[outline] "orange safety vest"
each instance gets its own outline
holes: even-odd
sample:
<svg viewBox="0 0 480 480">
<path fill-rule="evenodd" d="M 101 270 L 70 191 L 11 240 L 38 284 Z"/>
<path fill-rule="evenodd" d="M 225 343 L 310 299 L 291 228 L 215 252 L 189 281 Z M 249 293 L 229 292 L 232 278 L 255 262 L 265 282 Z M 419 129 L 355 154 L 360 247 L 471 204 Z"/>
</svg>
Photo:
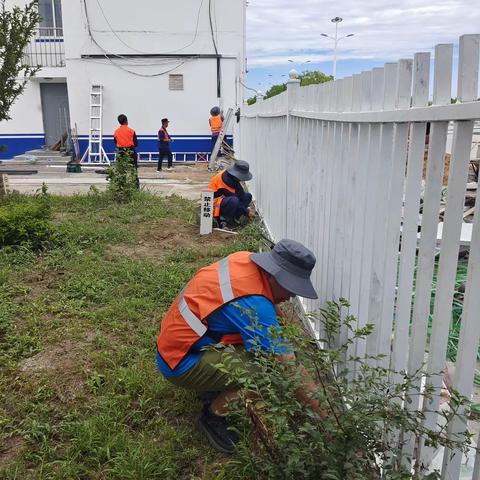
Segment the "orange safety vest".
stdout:
<svg viewBox="0 0 480 480">
<path fill-rule="evenodd" d="M 134 148 L 134 130 L 128 127 L 128 125 L 122 125 L 116 129 L 114 136 L 116 143 L 117 148 Z"/>
<path fill-rule="evenodd" d="M 254 295 L 262 295 L 274 303 L 270 286 L 266 277 L 261 269 L 250 258 L 252 253 L 244 251 L 232 254 L 209 266 L 200 269 L 182 291 L 177 296 L 161 323 L 160 333 L 157 339 L 157 347 L 159 354 L 171 369 L 175 369 L 186 356 L 194 344 L 201 338 L 208 334 L 208 317 L 227 303 L 245 296 Z M 227 345 L 244 343 L 240 334 L 228 334 L 221 337 L 220 342 Z"/>
<path fill-rule="evenodd" d="M 210 182 L 208 189 L 215 193 L 221 189 L 225 189 L 235 194 L 235 189 L 229 186 L 223 181 L 222 176 L 225 170 L 224 170 L 214 176 Z M 214 198 L 213 205 L 214 209 L 213 216 L 218 218 L 220 215 L 220 211 L 221 203 L 225 196 L 224 195 Z"/>
<path fill-rule="evenodd" d="M 223 126 L 223 122 L 221 116 L 211 116 L 209 121 L 212 134 L 217 135 L 215 134 L 219 134 Z"/>
<path fill-rule="evenodd" d="M 167 141 L 171 138 L 170 137 L 168 133 L 164 127 L 161 127 L 158 134 L 158 138 L 160 141 L 160 132 L 163 132 L 164 134 L 164 136 L 163 141 Z"/>
</svg>

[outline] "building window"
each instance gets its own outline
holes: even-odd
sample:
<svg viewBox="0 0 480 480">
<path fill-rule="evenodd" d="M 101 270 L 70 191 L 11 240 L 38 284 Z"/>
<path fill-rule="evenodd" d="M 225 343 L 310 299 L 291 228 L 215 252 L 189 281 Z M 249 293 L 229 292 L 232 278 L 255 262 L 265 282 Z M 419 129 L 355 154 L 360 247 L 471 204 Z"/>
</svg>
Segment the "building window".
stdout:
<svg viewBox="0 0 480 480">
<path fill-rule="evenodd" d="M 169 90 L 173 90 L 177 91 L 184 90 L 183 74 L 170 74 L 169 77 Z"/>
<path fill-rule="evenodd" d="M 40 23 L 40 32 L 41 36 L 63 36 L 63 29 L 61 5 L 61 0 L 39 0 L 38 6 L 39 12 L 41 18 Z"/>
</svg>

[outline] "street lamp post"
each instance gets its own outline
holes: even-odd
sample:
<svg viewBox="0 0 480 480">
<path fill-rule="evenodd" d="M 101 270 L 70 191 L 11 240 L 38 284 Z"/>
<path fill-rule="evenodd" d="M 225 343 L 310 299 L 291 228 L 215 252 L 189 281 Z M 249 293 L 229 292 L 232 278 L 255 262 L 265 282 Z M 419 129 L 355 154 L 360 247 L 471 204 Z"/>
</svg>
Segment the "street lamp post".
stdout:
<svg viewBox="0 0 480 480">
<path fill-rule="evenodd" d="M 334 80 L 336 79 L 336 75 L 337 53 L 337 49 L 339 41 L 343 39 L 343 38 L 352 37 L 355 35 L 353 34 L 349 34 L 343 37 L 338 38 L 338 24 L 343 21 L 343 18 L 337 16 L 331 19 L 331 22 L 335 24 L 335 37 L 332 37 L 324 33 L 320 35 L 331 39 L 334 40 L 334 48 L 333 71 L 333 76 Z"/>
</svg>

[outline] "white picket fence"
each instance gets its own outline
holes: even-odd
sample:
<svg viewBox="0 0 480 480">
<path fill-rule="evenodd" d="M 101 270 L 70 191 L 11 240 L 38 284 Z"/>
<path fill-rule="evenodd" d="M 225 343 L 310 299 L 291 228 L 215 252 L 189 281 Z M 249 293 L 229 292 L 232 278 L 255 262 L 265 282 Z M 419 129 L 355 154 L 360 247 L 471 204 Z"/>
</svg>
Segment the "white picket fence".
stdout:
<svg viewBox="0 0 480 480">
<path fill-rule="evenodd" d="M 326 301 L 346 297 L 351 303 L 350 313 L 357 317 L 361 325 L 373 322 L 376 331 L 366 342 L 358 341 L 351 353 L 385 354 L 378 364 L 397 370 L 418 371 L 426 360 L 425 371 L 432 373 L 442 372 L 445 365 L 463 210 L 472 141 L 474 121 L 480 119 L 480 102 L 478 98 L 480 35 L 464 35 L 460 39 L 457 93 L 452 95 L 453 44 L 441 44 L 434 48 L 433 83 L 430 87 L 431 53 L 416 53 L 413 59 L 406 59 L 326 84 L 302 87 L 292 73 L 286 92 L 243 109 L 241 122 L 240 157 L 250 162 L 254 178 L 250 184 L 258 208 L 274 241 L 286 237 L 298 240 L 313 250 L 318 259 L 313 277 L 321 299 L 304 303 L 307 309 L 314 310 Z M 465 397 L 471 397 L 480 332 L 480 215 L 477 208 L 474 220 L 454 385 Z M 436 243 L 448 127 L 453 125 L 454 132 L 442 242 Z M 444 452 L 443 478 L 458 480 L 462 456 L 454 452 Z M 440 248 L 439 267 L 430 340 L 427 335 L 436 247 Z M 431 123 L 426 178 L 422 187 L 426 129 L 427 122 Z M 465 418 L 460 415 L 451 433 L 463 431 Z M 428 380 L 440 392 L 442 377 L 437 375 Z M 437 415 L 427 414 L 425 424 L 434 428 Z M 480 462 L 478 456 L 472 479 L 480 479 Z M 440 398 L 437 394 L 428 409 L 437 410 Z M 427 463 L 430 452 L 424 447 L 421 458 Z M 406 453 L 414 451 L 412 443 L 406 446 Z M 407 408 L 420 408 L 418 400 Z"/>
</svg>

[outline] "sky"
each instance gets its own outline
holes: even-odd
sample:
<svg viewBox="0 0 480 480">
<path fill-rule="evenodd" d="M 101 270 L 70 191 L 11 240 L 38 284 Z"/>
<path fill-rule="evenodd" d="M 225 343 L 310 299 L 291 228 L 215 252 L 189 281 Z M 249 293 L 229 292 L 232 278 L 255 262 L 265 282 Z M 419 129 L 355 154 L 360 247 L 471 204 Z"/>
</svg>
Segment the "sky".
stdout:
<svg viewBox="0 0 480 480">
<path fill-rule="evenodd" d="M 332 74 L 334 40 L 320 36 L 322 32 L 334 38 L 336 26 L 329 20 L 338 16 L 344 19 L 338 25 L 338 36 L 355 35 L 338 41 L 337 78 L 341 78 L 403 58 L 413 58 L 414 53 L 422 51 L 432 51 L 435 45 L 441 43 L 453 43 L 458 47 L 458 37 L 463 34 L 480 33 L 480 0 L 396 0 L 338 0 L 332 1 L 310 0 L 249 0 L 247 10 L 247 27 L 248 87 L 266 92 L 272 83 L 280 83 L 285 81 L 291 68 L 296 68 L 300 72 L 306 70 L 320 70 L 328 74 Z M 458 48 L 454 48 L 454 56 L 458 55 Z"/>
</svg>

